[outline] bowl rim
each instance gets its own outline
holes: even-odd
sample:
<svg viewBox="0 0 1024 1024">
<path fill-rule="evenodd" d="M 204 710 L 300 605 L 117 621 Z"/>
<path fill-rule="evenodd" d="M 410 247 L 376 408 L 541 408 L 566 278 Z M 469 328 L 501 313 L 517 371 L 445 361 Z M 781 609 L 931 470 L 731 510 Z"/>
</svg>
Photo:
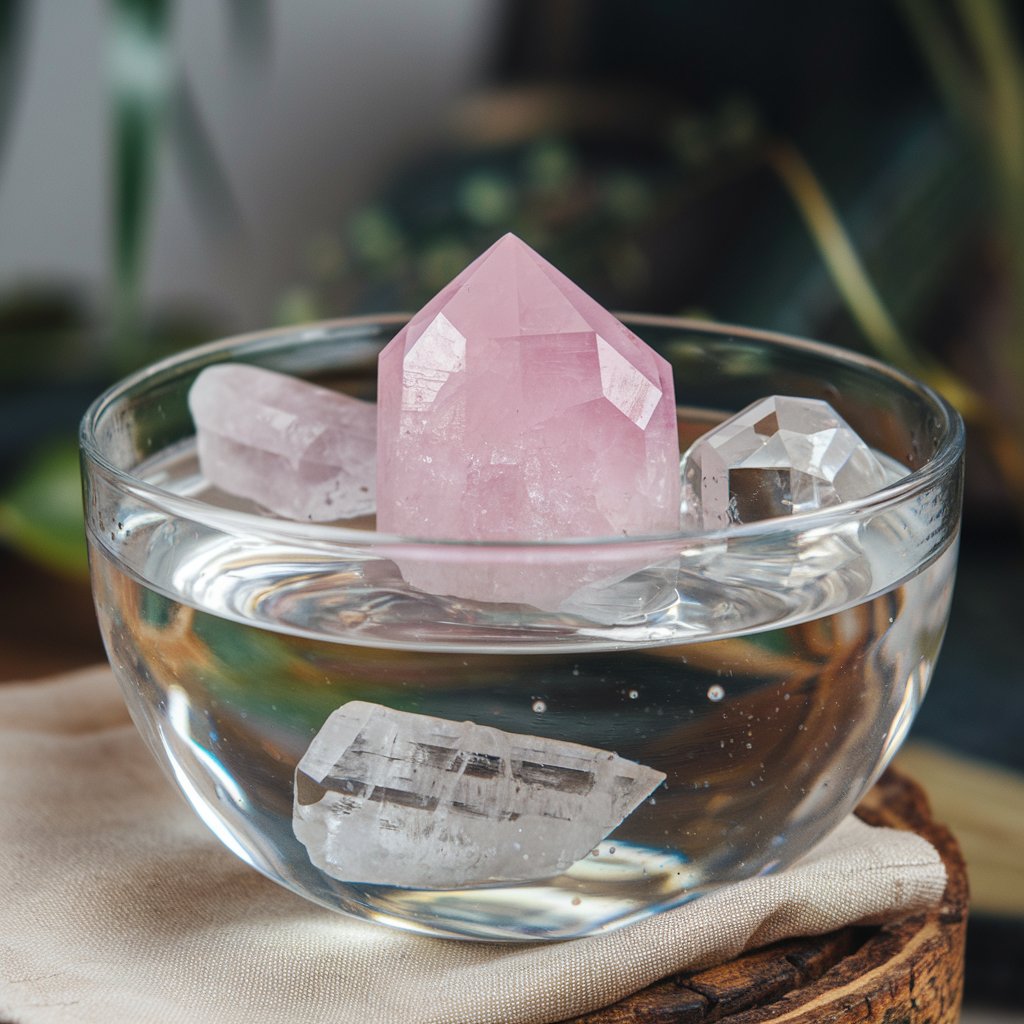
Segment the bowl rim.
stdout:
<svg viewBox="0 0 1024 1024">
<path fill-rule="evenodd" d="M 147 365 L 117 381 L 95 398 L 82 417 L 78 440 L 84 462 L 91 463 L 131 495 L 173 515 L 227 532 L 310 546 L 465 549 L 475 552 L 528 550 L 631 549 L 652 544 L 693 545 L 754 538 L 777 533 L 822 529 L 898 506 L 933 487 L 956 470 L 965 448 L 965 428 L 960 414 L 929 385 L 892 366 L 861 353 L 786 333 L 690 318 L 638 313 L 614 313 L 628 328 L 651 327 L 674 329 L 725 339 L 736 337 L 836 361 L 880 376 L 917 396 L 935 412 L 942 438 L 935 454 L 918 468 L 874 493 L 840 504 L 713 530 L 686 530 L 622 537 L 570 537 L 545 540 L 501 541 L 430 538 L 397 535 L 327 523 L 292 520 L 216 506 L 195 498 L 178 495 L 114 465 L 102 450 L 95 427 L 110 407 L 130 392 L 185 370 L 201 369 L 239 350 L 252 355 L 268 348 L 278 348 L 283 338 L 295 343 L 318 341 L 342 329 L 393 327 L 396 332 L 409 322 L 410 314 L 392 313 L 344 317 L 232 335 L 189 348 Z"/>
</svg>

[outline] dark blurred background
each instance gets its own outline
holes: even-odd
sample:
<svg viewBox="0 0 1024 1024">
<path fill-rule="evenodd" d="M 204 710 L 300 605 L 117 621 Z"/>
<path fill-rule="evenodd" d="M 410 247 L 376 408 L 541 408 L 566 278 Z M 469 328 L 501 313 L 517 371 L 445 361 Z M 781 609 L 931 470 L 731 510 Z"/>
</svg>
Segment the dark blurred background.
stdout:
<svg viewBox="0 0 1024 1024">
<path fill-rule="evenodd" d="M 967 978 L 970 1007 L 1002 1007 L 1015 1021 L 1024 945 L 1024 667 L 1018 642 L 1024 604 L 1024 6 L 1014 0 L 727 0 L 723 2 L 568 0 L 303 0 L 0 0 L 0 678 L 30 677 L 102 658 L 84 579 L 74 431 L 85 405 L 107 382 L 165 353 L 228 333 L 352 313 L 415 308 L 501 233 L 515 231 L 610 308 L 699 316 L 816 337 L 880 356 L 928 380 L 960 408 L 970 428 L 969 475 L 958 591 L 946 649 L 903 762 L 925 781 L 940 815 L 953 823 L 967 851 L 976 903 Z"/>
</svg>

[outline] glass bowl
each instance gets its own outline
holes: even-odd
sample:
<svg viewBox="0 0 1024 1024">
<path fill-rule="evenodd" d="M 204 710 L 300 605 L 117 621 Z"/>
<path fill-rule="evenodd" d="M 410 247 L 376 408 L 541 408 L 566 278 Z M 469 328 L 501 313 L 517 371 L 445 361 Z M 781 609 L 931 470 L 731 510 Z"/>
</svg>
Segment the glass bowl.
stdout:
<svg viewBox="0 0 1024 1024">
<path fill-rule="evenodd" d="M 89 548 L 96 606 L 110 661 L 143 739 L 197 813 L 228 848 L 266 876 L 323 907 L 431 935 L 508 941 L 568 938 L 596 933 L 675 906 L 717 886 L 793 863 L 849 813 L 898 748 L 926 690 L 944 633 L 953 582 L 960 515 L 963 427 L 957 415 L 928 388 L 877 362 L 823 345 L 743 329 L 640 316 L 623 319 L 674 367 L 682 448 L 722 418 L 771 393 L 826 399 L 874 449 L 908 468 L 905 477 L 862 500 L 712 532 L 522 544 L 458 543 L 395 538 L 374 532 L 372 519 L 340 525 L 287 521 L 213 489 L 199 474 L 187 393 L 199 370 L 233 360 L 294 374 L 371 400 L 375 395 L 376 355 L 405 321 L 398 316 L 334 322 L 227 339 L 167 359 L 122 381 L 92 404 L 81 429 Z M 555 611 L 426 593 L 405 582 L 411 565 L 444 572 L 587 581 Z"/>
</svg>

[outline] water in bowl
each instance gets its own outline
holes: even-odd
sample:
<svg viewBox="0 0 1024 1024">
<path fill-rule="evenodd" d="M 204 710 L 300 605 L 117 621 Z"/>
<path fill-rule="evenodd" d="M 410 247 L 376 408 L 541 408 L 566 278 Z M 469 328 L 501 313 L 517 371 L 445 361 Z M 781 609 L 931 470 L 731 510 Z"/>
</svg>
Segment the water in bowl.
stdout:
<svg viewBox="0 0 1024 1024">
<path fill-rule="evenodd" d="M 700 574 L 652 575 L 653 602 L 644 614 L 621 624 L 587 620 L 585 615 L 530 617 L 522 608 L 486 607 L 411 591 L 391 561 L 362 552 L 327 562 L 287 544 L 253 543 L 196 527 L 143 503 L 126 503 L 112 520 L 94 525 L 89 539 L 98 609 L 111 660 L 141 731 L 203 820 L 238 856 L 274 880 L 328 907 L 426 933 L 492 939 L 565 938 L 611 928 L 689 899 L 711 887 L 787 864 L 844 817 L 896 748 L 922 699 L 941 643 L 955 569 L 955 541 L 909 572 L 888 562 L 879 527 L 823 541 L 843 547 L 840 585 L 823 584 L 820 573 L 766 575 L 763 587 L 735 594 L 720 580 L 710 605 L 700 591 Z M 315 869 L 292 828 L 293 780 L 297 763 L 331 712 L 351 700 L 602 748 L 665 773 L 666 781 L 591 852 L 559 875 L 537 881 L 434 889 L 347 883 Z M 169 492 L 235 508 L 245 507 L 208 488 L 198 473 L 193 444 L 186 442 L 149 460 L 137 473 Z M 905 507 L 886 525 L 903 536 L 928 532 Z"/>
</svg>

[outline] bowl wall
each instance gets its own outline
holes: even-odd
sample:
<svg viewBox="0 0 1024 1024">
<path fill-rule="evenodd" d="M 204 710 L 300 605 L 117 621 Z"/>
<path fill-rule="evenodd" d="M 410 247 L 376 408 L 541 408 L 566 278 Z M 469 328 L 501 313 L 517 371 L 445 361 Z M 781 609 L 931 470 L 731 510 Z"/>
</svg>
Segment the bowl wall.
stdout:
<svg viewBox="0 0 1024 1024">
<path fill-rule="evenodd" d="M 638 317 L 626 321 L 673 365 L 683 447 L 725 415 L 771 393 L 826 399 L 876 449 L 908 467 L 908 476 L 868 498 L 829 509 L 707 533 L 525 544 L 460 544 L 387 537 L 362 526 L 293 523 L 211 490 L 198 472 L 186 395 L 199 370 L 218 361 L 244 361 L 311 379 L 372 400 L 377 355 L 403 318 L 340 322 L 219 342 L 149 368 L 97 399 L 82 427 L 87 523 L 97 608 L 110 659 L 140 732 L 197 812 L 229 848 L 266 875 L 326 907 L 428 933 L 494 939 L 560 938 L 592 933 L 678 904 L 714 886 L 791 863 L 848 813 L 897 748 L 926 690 L 948 616 L 959 523 L 963 437 L 959 418 L 929 390 L 874 362 L 815 344 L 730 328 Z M 437 572 L 530 581 L 568 579 L 585 584 L 555 609 L 426 593 L 405 582 L 421 566 Z M 378 775 L 375 786 L 339 724 L 369 706 L 408 746 L 403 788 Z M 455 761 L 467 752 L 499 759 L 507 784 L 529 790 L 527 802 L 483 775 L 469 787 L 479 804 L 429 788 L 440 779 L 471 785 Z M 447 750 L 445 764 L 422 767 L 426 748 Z M 617 776 L 599 768 L 613 753 L 650 774 L 615 761 Z M 627 797 L 611 793 L 637 774 Z"/>
</svg>

